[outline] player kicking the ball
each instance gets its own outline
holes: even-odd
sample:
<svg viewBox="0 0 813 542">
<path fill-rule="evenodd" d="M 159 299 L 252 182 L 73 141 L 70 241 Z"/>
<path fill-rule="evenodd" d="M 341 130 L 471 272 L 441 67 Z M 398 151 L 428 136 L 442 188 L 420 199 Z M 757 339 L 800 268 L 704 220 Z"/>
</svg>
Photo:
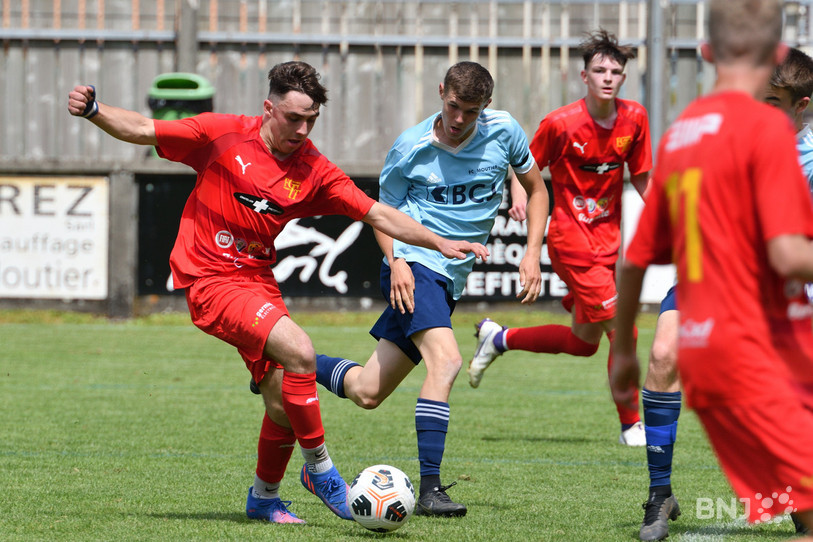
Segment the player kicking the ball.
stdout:
<svg viewBox="0 0 813 542">
<path fill-rule="evenodd" d="M 170 263 L 174 285 L 185 290 L 192 320 L 200 329 L 237 347 L 266 405 L 259 439 L 257 468 L 253 486 L 249 488 L 246 507 L 247 517 L 279 523 L 303 523 L 279 497 L 279 488 L 295 443 L 299 442 L 305 461 L 300 477 L 302 484 L 342 519 L 353 519 L 347 504 L 347 487 L 326 450 L 315 377 L 315 353 L 308 335 L 290 318 L 271 268 L 275 261 L 274 240 L 288 221 L 297 218 L 318 215 L 342 214 L 365 222 L 403 241 L 441 252 L 438 257 L 464 258 L 470 251 L 482 258 L 487 254 L 483 245 L 445 240 L 402 213 L 369 199 L 348 177 L 317 150 L 308 137 L 328 97 L 314 68 L 303 62 L 287 62 L 274 66 L 269 73 L 269 93 L 260 116 L 252 117 L 207 113 L 191 118 L 172 121 L 152 120 L 138 113 L 98 103 L 93 86 L 77 86 L 69 95 L 69 113 L 86 118 L 112 136 L 130 143 L 156 146 L 160 156 L 189 165 L 197 172 L 197 182 L 185 206 Z"/>
</svg>

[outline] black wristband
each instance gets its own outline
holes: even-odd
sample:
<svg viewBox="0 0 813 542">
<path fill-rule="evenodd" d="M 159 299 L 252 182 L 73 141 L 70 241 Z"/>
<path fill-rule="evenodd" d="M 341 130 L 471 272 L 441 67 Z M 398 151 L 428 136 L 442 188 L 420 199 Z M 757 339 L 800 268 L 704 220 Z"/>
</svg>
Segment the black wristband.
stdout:
<svg viewBox="0 0 813 542">
<path fill-rule="evenodd" d="M 90 85 L 91 91 L 91 100 L 87 103 L 86 107 L 81 116 L 87 119 L 90 119 L 96 115 L 99 111 L 98 103 L 96 101 L 96 93 L 94 85 Z"/>
</svg>

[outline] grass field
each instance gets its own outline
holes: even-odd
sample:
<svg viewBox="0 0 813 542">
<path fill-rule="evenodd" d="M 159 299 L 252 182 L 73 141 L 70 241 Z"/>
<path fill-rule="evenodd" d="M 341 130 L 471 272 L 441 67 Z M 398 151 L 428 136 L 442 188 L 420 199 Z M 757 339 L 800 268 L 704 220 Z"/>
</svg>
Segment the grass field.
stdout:
<svg viewBox="0 0 813 542">
<path fill-rule="evenodd" d="M 195 329 L 183 314 L 112 323 L 87 316 L 53 313 L 2 312 L 0 320 L 0 541 L 214 540 L 361 541 L 382 538 L 356 524 L 339 520 L 298 483 L 301 455 L 296 450 L 282 486 L 282 495 L 308 524 L 280 526 L 245 519 L 245 494 L 252 482 L 262 408 L 260 399 L 248 392 L 248 374 L 235 350 Z M 588 359 L 513 352 L 494 363 L 477 391 L 469 387 L 463 370 L 450 400 L 452 416 L 443 465 L 443 483 L 458 482 L 448 493 L 470 508 L 467 517 L 454 519 L 412 518 L 401 530 L 385 536 L 391 540 L 462 541 L 636 541 L 648 483 L 644 450 L 619 446 L 617 420 L 606 383 L 606 341 L 596 356 Z M 419 478 L 413 412 L 424 371 L 420 366 L 378 410 L 365 411 L 320 389 L 329 451 L 348 481 L 365 466 L 384 462 L 399 467 L 417 483 Z M 680 420 L 673 483 L 684 513 L 671 527 L 671 541 L 727 540 L 768 541 L 792 538 L 791 522 L 749 527 L 720 507 L 697 509 L 697 502 L 730 504 L 733 497 L 693 414 L 684 409 Z M 310 334 L 318 350 L 365 361 L 375 344 L 366 332 L 376 313 L 306 313 L 293 316 Z M 461 312 L 454 319 L 464 359 L 474 348 L 473 325 L 481 315 Z M 561 315 L 519 312 L 498 315 L 507 324 L 563 321 Z M 653 317 L 642 319 L 640 352 L 645 353 L 652 339 Z"/>
</svg>

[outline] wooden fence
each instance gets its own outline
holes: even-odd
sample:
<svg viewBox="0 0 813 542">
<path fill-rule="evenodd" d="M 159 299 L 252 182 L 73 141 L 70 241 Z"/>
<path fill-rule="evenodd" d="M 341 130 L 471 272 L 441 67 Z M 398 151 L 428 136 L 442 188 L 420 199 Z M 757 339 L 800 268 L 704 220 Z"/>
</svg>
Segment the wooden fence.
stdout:
<svg viewBox="0 0 813 542">
<path fill-rule="evenodd" d="M 312 137 L 323 152 L 350 171 L 374 175 L 396 135 L 438 108 L 437 86 L 449 64 L 469 58 L 487 65 L 497 81 L 493 107 L 508 109 L 531 135 L 545 112 L 582 96 L 581 60 L 574 48 L 587 30 L 605 27 L 638 49 L 638 58 L 630 63 L 623 96 L 663 108 L 662 118 L 653 118 L 656 138 L 660 121 L 668 122 L 687 102 L 708 87 L 714 73 L 698 59 L 696 50 L 704 32 L 704 2 L 683 0 L 670 2 L 579 0 L 544 2 L 529 0 L 412 1 L 392 0 L 325 1 L 321 0 L 2 0 L 0 71 L 0 167 L 75 168 L 84 160 L 98 165 L 141 161 L 140 149 L 115 141 L 65 113 L 66 94 L 76 83 L 95 83 L 102 101 L 150 114 L 147 98 L 153 78 L 163 72 L 191 71 L 208 78 L 216 88 L 215 110 L 256 115 L 260 111 L 269 66 L 295 57 L 317 65 L 330 92 L 330 101 Z M 803 46 L 810 40 L 810 1 L 787 3 L 787 38 Z M 646 77 L 649 48 L 662 41 L 662 77 Z M 662 23 L 656 36 L 648 35 L 653 4 L 661 7 Z M 663 98 L 648 101 L 653 92 Z"/>
</svg>

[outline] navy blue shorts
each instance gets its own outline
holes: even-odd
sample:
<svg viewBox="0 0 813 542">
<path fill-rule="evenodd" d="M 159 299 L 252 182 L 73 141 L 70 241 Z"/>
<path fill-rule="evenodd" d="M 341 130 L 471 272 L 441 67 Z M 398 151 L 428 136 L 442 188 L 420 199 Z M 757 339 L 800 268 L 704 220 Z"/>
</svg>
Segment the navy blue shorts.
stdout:
<svg viewBox="0 0 813 542">
<path fill-rule="evenodd" d="M 442 327 L 452 328 L 450 317 L 457 303 L 447 291 L 447 278 L 418 263 L 409 262 L 415 281 L 415 303 L 414 312 L 402 314 L 390 305 L 390 266 L 382 263 L 380 284 L 382 295 L 388 305 L 369 333 L 378 340 L 386 339 L 398 346 L 416 365 L 421 361 L 422 357 L 418 349 L 410 338 L 414 333 L 428 329 Z"/>
<path fill-rule="evenodd" d="M 677 310 L 676 289 L 676 285 L 673 285 L 669 290 L 666 295 L 663 299 L 660 305 L 660 314 L 669 310 Z"/>
</svg>

